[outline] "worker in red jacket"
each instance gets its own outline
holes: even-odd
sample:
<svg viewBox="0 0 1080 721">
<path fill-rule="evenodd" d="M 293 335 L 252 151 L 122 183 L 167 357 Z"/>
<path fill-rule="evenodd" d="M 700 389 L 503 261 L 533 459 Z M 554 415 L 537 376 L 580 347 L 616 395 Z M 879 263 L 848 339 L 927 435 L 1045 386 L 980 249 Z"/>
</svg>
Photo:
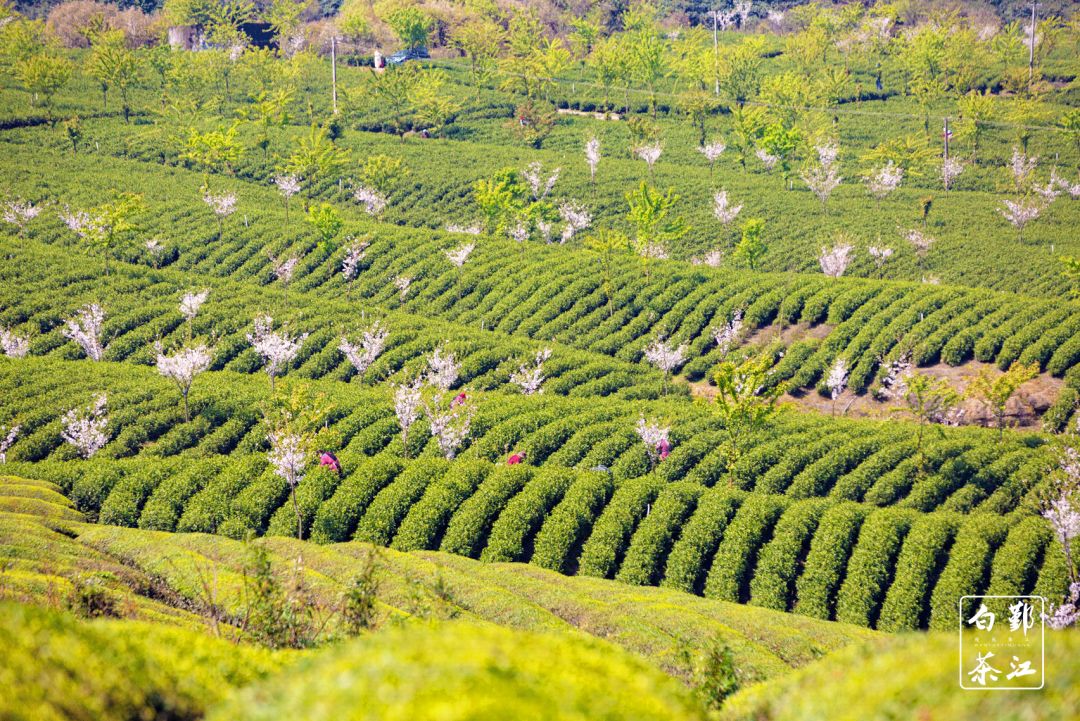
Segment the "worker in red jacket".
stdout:
<svg viewBox="0 0 1080 721">
<path fill-rule="evenodd" d="M 666 439 L 662 439 L 657 445 L 657 449 L 659 457 L 661 461 L 667 458 L 670 453 L 671 447 L 669 441 Z"/>
<path fill-rule="evenodd" d="M 319 450 L 320 466 L 326 467 L 335 472 L 341 477 L 342 475 L 342 470 L 340 462 L 333 453 L 323 450 Z"/>
<path fill-rule="evenodd" d="M 527 454 L 523 451 L 512 454 L 507 460 L 507 465 L 516 465 L 522 463 L 525 459 Z"/>
<path fill-rule="evenodd" d="M 453 408 L 464 404 L 467 399 L 466 393 L 462 390 L 451 402 L 450 407 Z"/>
</svg>

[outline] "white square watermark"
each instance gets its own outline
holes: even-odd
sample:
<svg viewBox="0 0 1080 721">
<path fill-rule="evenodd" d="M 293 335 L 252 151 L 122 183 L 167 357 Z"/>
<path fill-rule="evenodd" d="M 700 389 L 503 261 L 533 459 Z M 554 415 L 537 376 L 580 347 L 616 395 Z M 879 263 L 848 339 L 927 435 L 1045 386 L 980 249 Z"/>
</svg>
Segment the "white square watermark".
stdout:
<svg viewBox="0 0 1080 721">
<path fill-rule="evenodd" d="M 968 690 L 1038 690 L 1043 688 L 1045 682 L 1044 623 L 1045 599 L 1038 596 L 963 596 L 959 602 L 959 679 L 961 688 Z"/>
</svg>

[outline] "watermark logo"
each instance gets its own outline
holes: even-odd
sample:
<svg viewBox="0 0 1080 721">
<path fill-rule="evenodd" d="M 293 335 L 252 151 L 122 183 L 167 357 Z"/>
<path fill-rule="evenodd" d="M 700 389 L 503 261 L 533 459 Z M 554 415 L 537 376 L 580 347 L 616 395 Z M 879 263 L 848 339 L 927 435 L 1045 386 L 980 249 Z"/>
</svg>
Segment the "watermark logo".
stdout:
<svg viewBox="0 0 1080 721">
<path fill-rule="evenodd" d="M 959 681 L 964 690 L 1038 690 L 1044 687 L 1044 623 L 1045 599 L 1037 596 L 963 596 L 959 603 L 960 634 Z"/>
</svg>

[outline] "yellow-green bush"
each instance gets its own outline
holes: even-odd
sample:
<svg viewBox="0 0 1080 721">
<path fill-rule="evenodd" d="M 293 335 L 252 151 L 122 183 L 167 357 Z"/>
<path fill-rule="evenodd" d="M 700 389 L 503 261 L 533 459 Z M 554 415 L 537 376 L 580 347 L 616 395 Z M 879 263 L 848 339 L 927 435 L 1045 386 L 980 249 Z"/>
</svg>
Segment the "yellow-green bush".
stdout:
<svg viewBox="0 0 1080 721">
<path fill-rule="evenodd" d="M 685 687 L 659 670 L 607 643 L 568 636 L 515 632 L 490 626 L 451 624 L 442 627 L 414 626 L 381 633 L 319 656 L 301 670 L 246 690 L 209 714 L 209 721 L 300 721 L 331 718 L 341 721 L 414 721 L 424 719 L 475 721 L 621 719 L 674 721 L 705 718 Z"/>
<path fill-rule="evenodd" d="M 0 605 L 0 709 L 0 718 L 13 721 L 94 721 L 159 719 L 176 721 L 202 718 L 207 708 L 223 699 L 232 687 L 242 686 L 265 677 L 284 666 L 290 656 L 246 646 L 238 646 L 202 633 L 131 621 L 85 622 L 68 615 L 6 602 Z"/>
</svg>

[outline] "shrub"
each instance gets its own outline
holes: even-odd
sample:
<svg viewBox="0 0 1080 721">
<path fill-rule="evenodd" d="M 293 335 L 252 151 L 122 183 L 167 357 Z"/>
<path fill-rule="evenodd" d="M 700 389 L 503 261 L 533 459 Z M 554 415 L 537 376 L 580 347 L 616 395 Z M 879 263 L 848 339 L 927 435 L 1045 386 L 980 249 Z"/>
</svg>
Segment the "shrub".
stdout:
<svg viewBox="0 0 1080 721">
<path fill-rule="evenodd" d="M 582 550 L 579 574 L 604 578 L 612 578 L 621 563 L 630 539 L 639 522 L 646 514 L 649 506 L 664 487 L 664 483 L 654 475 L 649 475 L 623 481 L 614 494 L 611 501 L 600 516 Z"/>
<path fill-rule="evenodd" d="M 709 489 L 702 495 L 693 514 L 684 526 L 670 553 L 661 585 L 693 593 L 703 593 L 707 569 L 711 567 L 714 555 L 728 524 L 735 515 L 741 502 L 746 497 L 744 493 L 721 486 Z"/>
<path fill-rule="evenodd" d="M 772 539 L 761 551 L 750 587 L 750 603 L 783 611 L 789 610 L 795 596 L 795 583 L 809 550 L 812 537 L 822 514 L 831 506 L 829 502 L 817 499 L 795 503 L 790 506 L 777 521 Z"/>
<path fill-rule="evenodd" d="M 896 559 L 906 535 L 915 517 L 913 512 L 902 509 L 881 509 L 870 514 L 860 529 L 858 540 L 850 556 L 847 572 L 837 598 L 836 620 L 875 628 L 882 601 L 893 579 Z"/>
<path fill-rule="evenodd" d="M 382 546 L 388 546 L 401 521 L 430 485 L 438 481 L 448 471 L 449 463 L 443 459 L 422 459 L 410 463 L 387 485 L 379 491 L 368 507 L 358 524 L 352 539 Z"/>
<path fill-rule="evenodd" d="M 522 465 L 499 467 L 481 483 L 476 492 L 460 506 L 450 519 L 441 547 L 442 551 L 477 558 L 485 545 L 492 525 L 505 505 L 524 487 L 532 477 L 533 469 Z"/>
<path fill-rule="evenodd" d="M 590 471 L 580 473 L 566 492 L 562 499 L 547 517 L 536 537 L 533 556 L 531 562 L 542 567 L 569 574 L 576 574 L 578 559 L 582 545 L 590 532 L 596 519 L 609 501 L 615 485 L 610 474 Z"/>
<path fill-rule="evenodd" d="M 464 501 L 475 492 L 478 487 L 492 471 L 492 465 L 482 461 L 458 460 L 443 477 L 429 486 L 420 500 L 412 506 L 399 527 L 391 545 L 395 549 L 405 551 L 438 548 L 450 519 Z"/>
<path fill-rule="evenodd" d="M 760 550 L 771 536 L 774 525 L 788 504 L 784 499 L 766 495 L 750 495 L 745 501 L 728 526 L 715 555 L 705 584 L 705 596 L 713 598 L 744 603 L 749 600 L 751 578 Z"/>
<path fill-rule="evenodd" d="M 700 485 L 688 482 L 677 482 L 667 486 L 661 491 L 647 516 L 641 521 L 632 538 L 629 548 L 616 576 L 619 581 L 638 585 L 655 585 L 660 579 L 670 551 L 686 518 L 692 513 L 701 495 L 706 489 Z"/>
<path fill-rule="evenodd" d="M 504 508 L 493 525 L 487 543 L 481 555 L 481 560 L 490 562 L 528 561 L 532 554 L 534 536 L 549 512 L 562 498 L 574 479 L 574 471 L 548 466 L 536 472 L 532 479 Z"/>
<path fill-rule="evenodd" d="M 913 630 L 928 627 L 930 613 L 930 595 L 947 560 L 959 519 L 951 514 L 932 514 L 916 519 L 905 539 L 897 561 L 894 580 L 885 597 L 877 627 L 887 631 Z"/>
<path fill-rule="evenodd" d="M 931 597 L 929 626 L 931 630 L 955 630 L 958 626 L 957 612 L 959 599 L 966 595 L 982 595 L 989 582 L 992 562 L 995 550 L 1005 538 L 1008 530 L 1008 525 L 1004 518 L 983 514 L 978 514 L 969 517 L 961 524 L 949 552 L 948 560 L 933 590 Z"/>
<path fill-rule="evenodd" d="M 312 525 L 311 540 L 321 543 L 346 541 L 350 539 L 364 511 L 381 489 L 388 484 L 403 469 L 404 464 L 396 458 L 386 455 L 380 455 L 361 464 L 340 483 L 331 497 L 319 507 Z"/>
<path fill-rule="evenodd" d="M 795 612 L 822 619 L 833 619 L 837 593 L 841 586 L 850 555 L 858 536 L 861 525 L 869 510 L 864 505 L 853 503 L 841 503 L 827 510 L 822 516 L 812 539 L 803 574 L 797 578 Z"/>
</svg>

